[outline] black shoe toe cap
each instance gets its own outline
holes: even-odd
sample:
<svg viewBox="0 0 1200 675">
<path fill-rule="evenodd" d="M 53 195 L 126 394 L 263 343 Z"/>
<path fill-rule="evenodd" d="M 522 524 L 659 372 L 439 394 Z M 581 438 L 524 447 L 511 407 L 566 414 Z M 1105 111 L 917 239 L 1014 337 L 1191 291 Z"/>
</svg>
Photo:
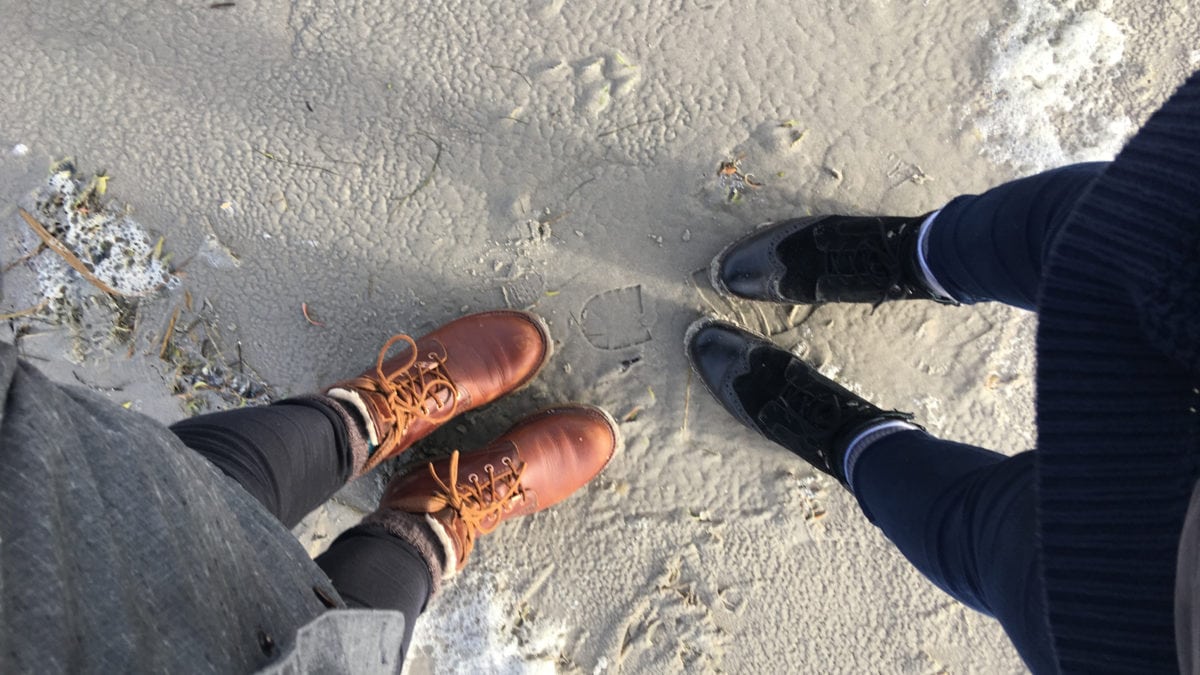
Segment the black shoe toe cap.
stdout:
<svg viewBox="0 0 1200 675">
<path fill-rule="evenodd" d="M 770 247 L 763 245 L 761 241 L 752 239 L 738 244 L 725 251 L 714 261 L 711 272 L 713 286 L 720 292 L 743 298 L 758 300 L 774 300 L 776 295 L 774 288 L 774 277 L 776 273 L 770 258 Z"/>
<path fill-rule="evenodd" d="M 700 319 L 689 329 L 686 347 L 689 360 L 693 368 L 702 379 L 709 390 L 715 392 L 722 387 L 732 367 L 744 361 L 745 355 L 757 340 L 755 336 L 732 325 L 712 319 Z"/>
</svg>

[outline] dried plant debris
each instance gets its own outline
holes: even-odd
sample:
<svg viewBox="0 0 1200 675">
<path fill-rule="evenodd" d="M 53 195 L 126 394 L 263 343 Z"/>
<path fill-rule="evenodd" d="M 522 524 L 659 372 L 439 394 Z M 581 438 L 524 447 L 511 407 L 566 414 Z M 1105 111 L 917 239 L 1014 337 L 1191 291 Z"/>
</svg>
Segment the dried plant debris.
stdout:
<svg viewBox="0 0 1200 675">
<path fill-rule="evenodd" d="M 109 178 L 102 170 L 86 181 L 69 159 L 53 165 L 47 184 L 36 194 L 33 216 L 46 231 L 85 266 L 90 274 L 123 297 L 143 297 L 177 283 L 161 254 L 162 250 L 140 225 L 121 210 L 114 208 L 104 200 Z M 43 254 L 33 260 L 43 295 L 49 302 L 51 311 L 66 311 L 93 290 L 80 282 L 83 277 L 62 257 Z"/>
<path fill-rule="evenodd" d="M 162 256 L 162 239 L 157 246 L 142 226 L 105 199 L 109 178 L 102 170 L 85 179 L 70 160 L 63 160 L 53 165 L 46 183 L 34 193 L 30 210 L 17 209 L 27 228 L 19 241 L 19 264 L 34 273 L 38 297 L 31 304 L 37 308 L 27 319 L 69 327 L 73 338 L 72 358 L 80 362 L 96 348 L 130 343 L 140 300 L 179 283 L 168 267 L 169 257 Z"/>
<path fill-rule="evenodd" d="M 64 325 L 71 333 L 70 359 L 82 363 L 93 357 L 107 358 L 115 350 L 124 357 L 144 356 L 162 365 L 172 392 L 188 413 L 270 402 L 271 392 L 262 379 L 244 362 L 240 343 L 225 341 L 218 330 L 218 318 L 210 301 L 194 302 L 190 291 L 184 291 L 182 301 L 171 304 L 165 293 L 181 284 L 169 267 L 171 253 L 164 253 L 164 238 L 154 238 L 122 208 L 116 208 L 105 200 L 109 178 L 103 171 L 85 179 L 68 159 L 55 164 L 45 185 L 32 196 L 29 212 L 19 208 L 19 215 L 26 225 L 16 263 L 5 271 L 28 270 L 35 274 L 29 289 L 41 296 L 28 301 L 29 309 L 10 313 L 9 320 L 20 319 L 14 330 L 20 335 L 30 332 L 35 324 Z"/>
<path fill-rule="evenodd" d="M 183 304 L 175 308 L 169 318 L 161 341 L 155 344 L 159 358 L 173 368 L 170 380 L 173 392 L 188 413 L 197 414 L 201 412 L 269 403 L 273 397 L 273 393 L 260 376 L 244 361 L 240 341 L 227 345 L 218 328 L 219 320 L 212 303 L 206 299 L 193 311 Z"/>
<path fill-rule="evenodd" d="M 740 155 L 732 160 L 725 160 L 720 162 L 717 169 L 716 175 L 720 189 L 724 192 L 726 201 L 736 204 L 742 200 L 747 193 L 762 188 L 764 184 L 755 178 L 754 174 L 743 172 L 741 165 L 745 155 Z"/>
</svg>

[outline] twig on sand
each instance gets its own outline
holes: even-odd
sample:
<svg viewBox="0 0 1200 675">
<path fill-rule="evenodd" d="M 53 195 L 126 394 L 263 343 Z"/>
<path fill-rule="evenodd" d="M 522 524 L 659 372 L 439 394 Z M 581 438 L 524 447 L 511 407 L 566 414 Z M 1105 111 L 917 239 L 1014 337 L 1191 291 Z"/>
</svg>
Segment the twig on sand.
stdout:
<svg viewBox="0 0 1200 675">
<path fill-rule="evenodd" d="M 310 316 L 308 308 L 306 302 L 302 302 L 301 309 L 302 307 L 302 313 L 306 321 L 312 325 L 318 327 L 323 327 L 326 325 L 324 323 L 316 320 Z"/>
<path fill-rule="evenodd" d="M 538 224 L 544 227 L 552 226 L 568 216 L 571 215 L 571 211 L 567 210 L 552 216 L 548 215 L 538 220 Z"/>
<path fill-rule="evenodd" d="M 41 243 L 31 251 L 10 263 L 3 268 L 2 272 L 6 273 L 21 264 L 35 257 L 43 251 L 46 247 L 46 243 Z"/>
<path fill-rule="evenodd" d="M 331 169 L 317 165 L 293 161 L 281 158 L 269 152 L 258 150 L 254 150 L 255 153 L 269 160 L 281 163 L 285 165 L 306 169 L 310 169 L 319 171 L 333 175 L 339 175 Z"/>
<path fill-rule="evenodd" d="M 443 145 L 440 141 L 428 134 L 420 132 L 422 136 L 433 142 L 436 146 L 436 153 L 431 167 L 426 175 L 418 184 L 415 188 L 396 203 L 389 214 L 389 221 L 395 212 L 394 210 L 405 203 L 423 189 L 428 186 L 439 166 L 444 149 Z"/>
<path fill-rule="evenodd" d="M 564 199 L 564 202 L 569 200 L 581 189 L 587 185 L 597 180 L 597 177 L 593 176 L 579 184 L 569 193 L 568 193 Z"/>
<path fill-rule="evenodd" d="M 79 258 L 69 250 L 66 246 L 50 233 L 30 214 L 22 208 L 18 208 L 19 213 L 27 223 L 51 250 L 58 254 L 85 279 L 101 290 L 113 297 L 120 297 L 124 294 L 109 286 L 95 276 Z"/>
<path fill-rule="evenodd" d="M 167 361 L 167 353 L 170 346 L 176 324 L 181 314 L 182 308 L 177 306 L 170 320 L 164 335 L 159 355 L 160 360 Z"/>
<path fill-rule="evenodd" d="M 491 64 L 486 64 L 491 68 L 495 70 L 503 70 L 511 72 L 520 76 L 531 89 L 533 88 L 533 84 L 529 77 L 524 73 L 514 68 L 507 66 Z"/>
<path fill-rule="evenodd" d="M 0 315 L 0 321 L 3 321 L 30 315 L 38 313 L 46 305 L 47 301 L 43 300 L 41 303 L 29 308 Z"/>
<path fill-rule="evenodd" d="M 661 116 L 639 121 L 602 132 L 597 135 L 597 138 L 602 138 L 626 130 L 648 124 L 665 121 L 667 116 L 662 114 Z"/>
</svg>

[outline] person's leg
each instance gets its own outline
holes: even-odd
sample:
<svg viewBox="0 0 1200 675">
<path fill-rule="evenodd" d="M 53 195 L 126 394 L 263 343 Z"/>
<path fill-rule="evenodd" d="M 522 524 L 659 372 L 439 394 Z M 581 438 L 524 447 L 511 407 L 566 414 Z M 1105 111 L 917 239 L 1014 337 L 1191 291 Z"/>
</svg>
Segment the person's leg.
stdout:
<svg viewBox="0 0 1200 675">
<path fill-rule="evenodd" d="M 406 617 L 405 651 L 416 620 L 443 580 L 451 578 L 464 568 L 477 540 L 505 521 L 549 508 L 582 488 L 604 468 L 622 444 L 618 426 L 608 413 L 596 407 L 573 404 L 547 408 L 521 420 L 487 446 L 469 454 L 458 453 L 392 478 L 376 511 L 342 535 L 316 560 L 350 607 L 399 610 Z"/>
<path fill-rule="evenodd" d="M 963 195 L 949 202 L 921 230 L 919 248 L 925 272 L 955 300 L 963 304 L 997 301 L 1030 310 L 1035 309 L 1043 262 L 1056 235 L 1077 202 L 1108 164 L 1099 162 L 1066 166 L 1004 184 L 979 195 Z"/>
<path fill-rule="evenodd" d="M 368 517 L 363 523 L 348 530 L 338 537 L 326 552 L 315 559 L 349 608 L 396 610 L 405 616 L 405 632 L 402 652 L 407 652 L 417 619 L 438 589 L 443 571 L 443 558 L 437 538 L 421 518 L 392 511 L 380 511 Z"/>
<path fill-rule="evenodd" d="M 192 417 L 169 427 L 188 446 L 206 458 L 250 493 L 287 527 L 292 527 L 344 485 L 363 460 L 355 457 L 355 447 L 366 449 L 353 417 L 335 401 L 320 396 L 286 400 L 269 406 L 233 410 Z"/>
<path fill-rule="evenodd" d="M 866 514 L 914 565 L 937 586 L 965 604 L 999 620 L 1021 655 L 1034 672 L 1055 672 L 1053 648 L 1046 621 L 1043 589 L 1036 567 L 1035 532 L 1034 458 L 1031 451 L 1011 457 L 977 447 L 938 439 L 922 431 L 907 430 L 880 437 L 858 453 L 849 475 L 850 487 Z"/>
<path fill-rule="evenodd" d="M 305 396 L 265 407 L 228 411 L 189 419 L 171 426 L 178 437 L 244 487 L 289 528 L 344 485 L 348 479 L 366 472 L 401 452 L 459 414 L 492 401 L 528 383 L 547 362 L 553 349 L 548 329 L 540 317 L 524 311 L 500 310 L 459 317 L 417 340 L 398 334 L 385 343 L 374 365 L 356 377 L 326 387 L 324 396 Z M 390 359 L 392 345 L 402 345 Z"/>
</svg>

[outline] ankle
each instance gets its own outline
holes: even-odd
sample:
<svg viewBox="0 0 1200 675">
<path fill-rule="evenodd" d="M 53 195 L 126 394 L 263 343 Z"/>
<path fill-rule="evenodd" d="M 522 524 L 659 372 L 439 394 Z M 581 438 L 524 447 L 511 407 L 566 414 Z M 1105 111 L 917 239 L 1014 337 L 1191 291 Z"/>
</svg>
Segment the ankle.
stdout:
<svg viewBox="0 0 1200 675">
<path fill-rule="evenodd" d="M 365 469 L 375 447 L 370 441 L 370 424 L 359 409 L 341 399 L 333 397 L 328 395 L 314 395 L 313 397 L 334 411 L 342 421 L 345 427 L 352 463 L 349 480 L 353 480 L 366 473 Z"/>
<path fill-rule="evenodd" d="M 940 209 L 927 215 L 919 227 L 914 254 L 916 265 L 915 271 L 920 281 L 933 297 L 935 301 L 951 304 L 959 304 L 958 300 L 940 283 L 929 264 L 928 256 L 929 248 L 929 236 L 936 218 L 940 214 Z"/>
<path fill-rule="evenodd" d="M 856 465 L 867 449 L 880 440 L 893 434 L 908 431 L 922 431 L 922 427 L 909 421 L 912 416 L 887 416 L 881 417 L 861 425 L 846 434 L 847 439 L 842 454 L 841 468 L 843 484 L 853 493 L 854 489 L 854 471 Z"/>
<path fill-rule="evenodd" d="M 446 537 L 440 525 L 424 514 L 415 514 L 393 509 L 382 508 L 364 517 L 361 524 L 380 527 L 392 535 L 410 544 L 423 558 L 429 570 L 431 581 L 430 599 L 439 592 L 442 581 L 452 577 L 456 571 L 455 558 L 451 543 Z"/>
</svg>

